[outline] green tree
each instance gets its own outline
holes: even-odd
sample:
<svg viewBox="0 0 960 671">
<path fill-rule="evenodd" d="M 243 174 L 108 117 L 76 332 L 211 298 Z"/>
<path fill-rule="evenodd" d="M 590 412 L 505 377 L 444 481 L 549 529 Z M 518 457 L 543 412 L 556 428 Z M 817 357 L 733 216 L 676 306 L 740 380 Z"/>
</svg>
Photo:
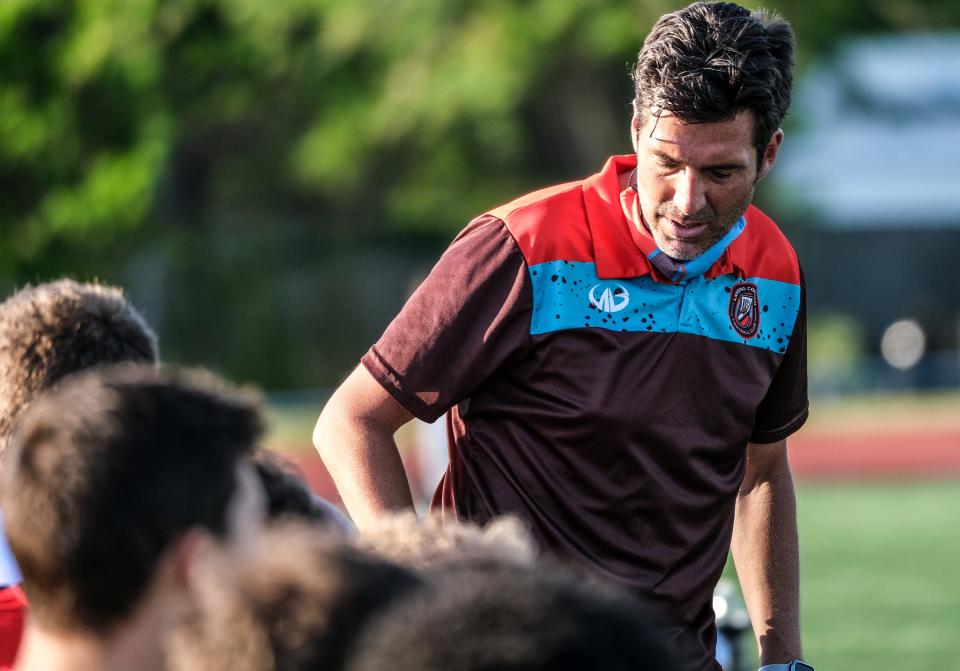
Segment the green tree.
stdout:
<svg viewBox="0 0 960 671">
<path fill-rule="evenodd" d="M 442 244 L 472 216 L 525 190 L 591 173 L 608 154 L 628 151 L 629 65 L 654 18 L 681 5 L 663 0 L 566 2 L 554 0 L 282 0 L 2 0 L 0 15 L 0 288 L 63 274 L 125 282 L 154 297 L 168 352 L 183 359 L 218 362 L 224 369 L 276 385 L 310 382 L 342 367 L 312 368 L 299 364 L 317 330 L 297 315 L 313 308 L 302 285 L 320 282 L 322 268 L 338 249 L 362 243 L 401 244 L 406 238 Z M 799 36 L 801 62 L 820 55 L 847 32 L 960 26 L 960 4 L 911 0 L 855 5 L 826 0 L 796 3 L 772 2 L 792 20 Z M 346 326 L 331 337 L 344 338 L 343 357 L 365 339 Z M 213 336 L 229 324 L 230 346 Z M 289 356 L 264 356 L 281 342 Z M 356 323 L 383 325 L 358 313 Z M 209 329 L 193 325 L 200 313 Z M 245 298 L 242 312 L 231 302 Z"/>
</svg>

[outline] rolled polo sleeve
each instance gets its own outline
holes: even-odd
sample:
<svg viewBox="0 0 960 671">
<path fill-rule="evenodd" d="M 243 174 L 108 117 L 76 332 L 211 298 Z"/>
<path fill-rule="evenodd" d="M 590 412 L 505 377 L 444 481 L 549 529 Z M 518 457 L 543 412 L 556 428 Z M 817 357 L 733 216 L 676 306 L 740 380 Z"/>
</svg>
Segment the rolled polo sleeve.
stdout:
<svg viewBox="0 0 960 671">
<path fill-rule="evenodd" d="M 472 221 L 456 238 L 380 338 L 362 358 L 362 364 L 396 400 L 418 418 L 430 423 L 465 398 L 495 371 L 528 348 L 532 293 L 526 262 L 515 241 L 502 221 L 489 214 Z"/>
</svg>

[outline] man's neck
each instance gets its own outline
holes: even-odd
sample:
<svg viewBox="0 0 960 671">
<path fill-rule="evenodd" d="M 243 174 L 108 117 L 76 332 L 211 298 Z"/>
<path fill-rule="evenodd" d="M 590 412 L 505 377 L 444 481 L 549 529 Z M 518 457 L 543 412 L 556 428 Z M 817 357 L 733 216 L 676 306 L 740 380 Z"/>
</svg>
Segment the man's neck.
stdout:
<svg viewBox="0 0 960 671">
<path fill-rule="evenodd" d="M 618 173 L 619 190 L 622 192 L 629 187 L 634 187 L 636 184 L 635 178 L 636 174 L 636 169 L 630 170 L 632 171 Z"/>
<path fill-rule="evenodd" d="M 164 669 L 165 660 L 158 631 L 150 627 L 124 626 L 102 637 L 85 632 L 54 630 L 27 622 L 14 669 L 18 671 L 128 671 L 133 669 L 147 671 Z"/>
</svg>

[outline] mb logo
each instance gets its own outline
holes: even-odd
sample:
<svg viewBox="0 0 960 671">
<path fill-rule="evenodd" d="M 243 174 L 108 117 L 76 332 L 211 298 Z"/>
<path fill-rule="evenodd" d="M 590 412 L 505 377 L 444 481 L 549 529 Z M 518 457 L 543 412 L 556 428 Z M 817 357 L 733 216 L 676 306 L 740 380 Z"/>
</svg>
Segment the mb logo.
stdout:
<svg viewBox="0 0 960 671">
<path fill-rule="evenodd" d="M 620 284 L 604 287 L 601 293 L 597 297 L 597 291 L 603 285 L 597 284 L 592 287 L 589 292 L 589 297 L 591 305 L 603 312 L 612 313 L 619 312 L 628 306 L 630 298 L 627 289 Z"/>
</svg>

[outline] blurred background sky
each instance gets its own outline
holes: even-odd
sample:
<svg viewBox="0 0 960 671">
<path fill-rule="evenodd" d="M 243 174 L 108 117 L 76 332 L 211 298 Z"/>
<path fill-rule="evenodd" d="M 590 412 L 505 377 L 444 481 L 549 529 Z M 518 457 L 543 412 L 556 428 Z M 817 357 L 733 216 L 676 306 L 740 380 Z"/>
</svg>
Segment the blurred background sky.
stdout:
<svg viewBox="0 0 960 671">
<path fill-rule="evenodd" d="M 309 448 L 310 429 L 327 393 L 357 363 L 452 238 L 472 217 L 533 189 L 590 175 L 612 154 L 629 153 L 630 67 L 652 21 L 683 2 L 611 0 L 0 0 L 0 292 L 62 276 L 120 284 L 157 330 L 166 362 L 204 366 L 270 391 L 274 446 L 297 455 L 318 491 L 335 497 Z M 960 499 L 960 7 L 956 0 L 780 0 L 766 3 L 791 20 L 798 38 L 797 85 L 779 163 L 757 193 L 757 203 L 780 224 L 800 252 L 808 288 L 812 419 L 791 441 L 791 462 L 798 477 L 806 653 L 819 669 L 951 669 L 960 654 L 960 540 L 956 520 Z M 444 464 L 442 423 L 412 427 L 398 438 L 417 494 L 427 496 Z"/>
</svg>

